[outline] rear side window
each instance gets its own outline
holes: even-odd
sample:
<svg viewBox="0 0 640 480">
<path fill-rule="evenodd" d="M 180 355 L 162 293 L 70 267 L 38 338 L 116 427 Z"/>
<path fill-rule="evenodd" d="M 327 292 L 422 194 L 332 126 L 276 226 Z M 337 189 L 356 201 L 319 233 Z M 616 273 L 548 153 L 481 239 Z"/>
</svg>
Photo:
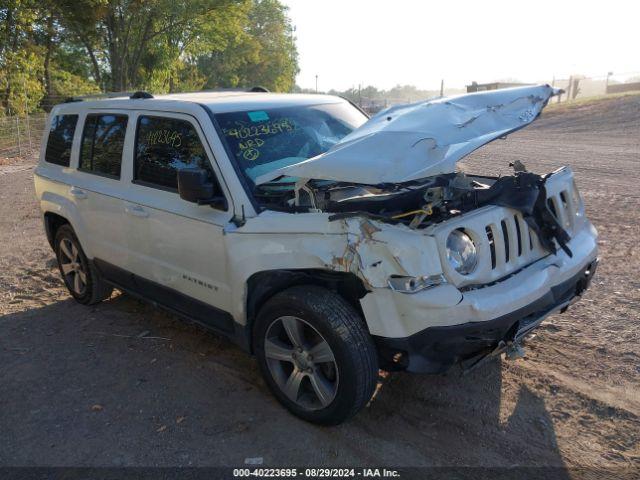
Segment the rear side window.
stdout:
<svg viewBox="0 0 640 480">
<path fill-rule="evenodd" d="M 78 119 L 78 115 L 57 115 L 52 120 L 46 148 L 45 157 L 46 162 L 67 167 L 70 165 L 70 161 L 72 145 L 74 135 Z"/>
<path fill-rule="evenodd" d="M 206 169 L 213 175 L 203 146 L 196 131 L 190 122 L 178 119 L 159 117 L 143 116 L 139 118 L 135 149 L 136 155 L 134 180 L 145 185 L 173 191 L 177 191 L 177 170 L 188 167 L 198 167 Z"/>
<path fill-rule="evenodd" d="M 91 114 L 86 117 L 82 138 L 79 169 L 89 173 L 93 173 L 119 179 L 120 175 L 124 143 L 128 119 L 127 115 L 101 114 Z"/>
</svg>

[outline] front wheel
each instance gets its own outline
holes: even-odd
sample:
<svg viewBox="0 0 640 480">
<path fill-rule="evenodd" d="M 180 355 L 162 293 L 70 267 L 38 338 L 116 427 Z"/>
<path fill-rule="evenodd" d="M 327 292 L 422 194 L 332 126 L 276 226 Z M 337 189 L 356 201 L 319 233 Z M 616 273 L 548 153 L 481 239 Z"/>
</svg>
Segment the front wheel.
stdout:
<svg viewBox="0 0 640 480">
<path fill-rule="evenodd" d="M 254 330 L 254 346 L 261 370 L 268 385 L 278 400 L 290 411 L 301 418 L 318 424 L 339 424 L 356 414 L 370 399 L 376 387 L 378 368 L 375 346 L 359 315 L 351 305 L 338 295 L 318 286 L 295 286 L 275 295 L 260 310 Z"/>
</svg>

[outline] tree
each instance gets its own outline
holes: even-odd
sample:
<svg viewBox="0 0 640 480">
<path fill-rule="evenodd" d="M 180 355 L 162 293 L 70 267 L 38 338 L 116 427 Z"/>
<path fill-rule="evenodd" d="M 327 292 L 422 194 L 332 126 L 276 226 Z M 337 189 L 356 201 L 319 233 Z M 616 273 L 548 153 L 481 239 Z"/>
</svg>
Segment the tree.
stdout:
<svg viewBox="0 0 640 480">
<path fill-rule="evenodd" d="M 155 90 L 173 91 L 180 90 L 182 82 L 188 87 L 217 86 L 233 87 L 242 84 L 253 84 L 252 78 L 262 81 L 273 89 L 284 90 L 291 88 L 297 69 L 297 56 L 285 7 L 277 0 L 77 0 L 57 2 L 65 26 L 85 49 L 92 63 L 94 80 L 108 90 L 121 91 L 133 88 L 150 87 Z"/>
<path fill-rule="evenodd" d="M 143 89 L 159 92 L 262 85 L 274 90 L 285 91 L 291 90 L 298 68 L 295 41 L 286 8 L 277 0 L 5 0 L 0 7 L 0 113 L 19 113 L 49 106 L 60 101 L 61 97 L 103 91 L 121 91 Z"/>
<path fill-rule="evenodd" d="M 235 32 L 228 32 L 219 44 L 213 45 L 208 55 L 202 56 L 198 59 L 198 69 L 207 75 L 206 88 L 263 86 L 274 91 L 292 91 L 295 84 L 295 77 L 298 72 L 298 59 L 293 28 L 287 16 L 287 7 L 275 0 L 250 0 L 245 2 L 234 21 L 240 23 L 242 28 Z"/>
<path fill-rule="evenodd" d="M 43 95 L 43 88 L 39 81 L 42 67 L 40 60 L 42 52 L 33 40 L 34 29 L 38 16 L 38 12 L 33 1 L 29 0 L 8 0 L 5 7 L 0 8 L 0 22 L 3 26 L 0 32 L 0 100 L 4 113 L 23 114 L 37 105 Z"/>
</svg>

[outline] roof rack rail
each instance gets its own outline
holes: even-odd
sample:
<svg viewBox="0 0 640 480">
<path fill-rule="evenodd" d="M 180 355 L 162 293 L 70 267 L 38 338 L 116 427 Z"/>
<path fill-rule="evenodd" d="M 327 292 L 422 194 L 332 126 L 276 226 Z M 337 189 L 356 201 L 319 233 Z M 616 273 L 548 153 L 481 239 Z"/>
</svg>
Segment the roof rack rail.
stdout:
<svg viewBox="0 0 640 480">
<path fill-rule="evenodd" d="M 133 93 L 129 91 L 129 92 L 121 91 L 123 92 L 117 92 L 95 93 L 82 95 L 78 95 L 65 98 L 64 103 L 78 102 L 86 100 L 92 100 L 109 99 L 126 97 L 130 97 Z"/>
<path fill-rule="evenodd" d="M 255 92 L 256 93 L 260 92 L 265 93 L 271 93 L 266 87 L 260 86 L 254 86 L 249 88 L 247 87 L 227 87 L 198 90 L 179 92 L 175 93 L 199 93 L 222 92 L 226 92 L 230 93 L 234 92 L 241 93 Z"/>
<path fill-rule="evenodd" d="M 147 99 L 154 98 L 153 95 L 147 92 L 143 91 L 136 91 L 128 98 L 133 99 Z"/>
<path fill-rule="evenodd" d="M 134 92 L 112 92 L 91 94 L 69 97 L 64 100 L 63 103 L 79 102 L 85 100 L 107 99 L 116 98 L 143 99 L 150 99 L 155 97 L 153 95 L 145 91 L 136 91 Z M 180 92 L 183 93 L 193 93 L 216 92 L 240 92 L 263 93 L 271 93 L 268 89 L 262 86 L 254 86 L 249 89 L 243 88 L 224 88 L 205 90 L 190 92 Z"/>
</svg>

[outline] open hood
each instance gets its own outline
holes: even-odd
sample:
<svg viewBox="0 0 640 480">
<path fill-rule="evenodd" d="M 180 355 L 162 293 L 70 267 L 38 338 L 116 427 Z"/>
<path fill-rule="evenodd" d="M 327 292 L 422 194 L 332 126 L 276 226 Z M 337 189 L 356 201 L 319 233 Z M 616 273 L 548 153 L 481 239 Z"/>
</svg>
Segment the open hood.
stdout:
<svg viewBox="0 0 640 480">
<path fill-rule="evenodd" d="M 458 161 L 481 146 L 526 126 L 535 120 L 551 97 L 562 92 L 547 85 L 540 85 L 488 91 L 450 97 L 392 107 L 379 113 L 339 142 L 325 153 L 304 161 L 272 172 L 257 179 L 256 183 L 261 184 L 283 175 L 309 179 L 322 179 L 374 185 L 384 183 L 400 183 L 440 174 L 453 172 Z"/>
</svg>

